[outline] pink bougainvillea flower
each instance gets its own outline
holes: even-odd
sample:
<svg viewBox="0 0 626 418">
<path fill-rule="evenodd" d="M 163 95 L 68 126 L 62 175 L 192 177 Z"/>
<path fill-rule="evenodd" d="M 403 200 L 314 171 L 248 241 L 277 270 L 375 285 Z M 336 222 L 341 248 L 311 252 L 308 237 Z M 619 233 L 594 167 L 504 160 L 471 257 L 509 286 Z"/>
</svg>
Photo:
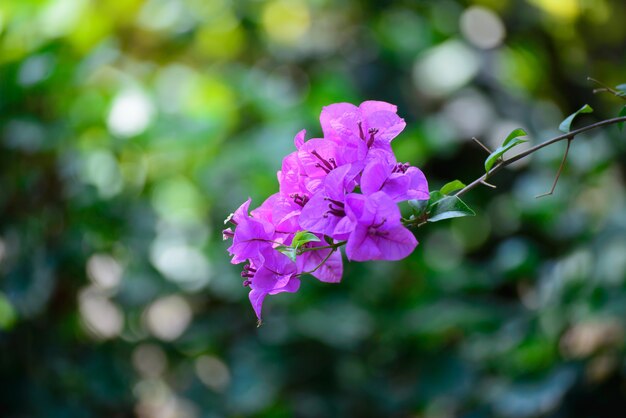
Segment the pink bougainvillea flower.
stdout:
<svg viewBox="0 0 626 418">
<path fill-rule="evenodd" d="M 411 199 L 424 200 L 429 198 L 427 179 L 418 168 L 398 162 L 391 147 L 391 142 L 405 127 L 405 121 L 398 116 L 396 106 L 380 101 L 366 101 L 357 106 L 347 103 L 334 104 L 324 108 L 319 116 L 324 138 L 305 140 L 306 131 L 302 130 L 294 138 L 295 151 L 285 157 L 277 174 L 279 190 L 249 214 L 250 198 L 227 219 L 232 225 L 222 231 L 224 239 L 234 239 L 228 250 L 232 256 L 232 264 L 246 262 L 243 269 L 244 285 L 250 287 L 250 301 L 260 321 L 263 301 L 267 295 L 298 290 L 302 274 L 311 274 L 322 282 L 335 283 L 341 280 L 343 269 L 342 256 L 339 247 L 344 245 L 348 259 L 356 261 L 379 260 L 397 260 L 408 256 L 418 244 L 411 232 L 402 225 L 398 202 Z"/>
<path fill-rule="evenodd" d="M 251 211 L 251 214 L 254 218 L 266 221 L 273 225 L 275 230 L 275 241 L 282 242 L 285 240 L 285 235 L 294 233 L 300 230 L 298 220 L 302 206 L 295 202 L 293 198 L 284 196 L 279 193 L 275 193 L 269 197 L 257 208 Z"/>
<path fill-rule="evenodd" d="M 243 284 L 250 287 L 249 299 L 258 319 L 261 320 L 262 305 L 265 298 L 268 294 L 272 295 L 284 292 L 294 293 L 299 289 L 300 283 L 297 273 L 296 264 L 286 256 L 274 250 L 265 250 L 262 254 L 262 263 L 255 267 L 250 265 L 241 275 L 248 278 Z"/>
<path fill-rule="evenodd" d="M 354 189 L 355 183 L 347 177 L 351 169 L 351 165 L 344 165 L 330 172 L 324 181 L 323 188 L 314 195 L 311 198 L 303 208 L 299 220 L 300 225 L 302 229 L 316 233 L 327 235 L 332 237 L 335 227 L 341 218 L 346 216 L 344 209 L 344 201 L 345 195 Z"/>
<path fill-rule="evenodd" d="M 260 252 L 267 248 L 271 248 L 271 244 L 275 230 L 273 225 L 267 221 L 250 217 L 247 212 L 252 199 L 248 199 L 245 203 L 240 206 L 229 221 L 236 225 L 232 245 L 227 249 L 232 256 L 231 263 L 238 264 L 249 259 L 258 260 L 260 256 Z"/>
<path fill-rule="evenodd" d="M 379 191 L 384 191 L 394 202 L 399 202 L 413 199 L 422 200 L 427 200 L 429 196 L 427 180 L 421 170 L 406 163 L 394 163 L 390 164 L 380 160 L 373 160 L 364 168 L 361 178 L 360 184 L 361 190 L 365 195 L 369 195 Z"/>
<path fill-rule="evenodd" d="M 391 151 L 389 144 L 404 128 L 407 124 L 397 114 L 397 107 L 388 103 L 377 101 L 366 101 L 357 106 L 347 103 L 334 104 L 324 107 L 321 113 L 320 120 L 325 138 L 332 140 L 354 142 L 354 139 L 360 140 L 368 148 L 380 148 Z"/>
<path fill-rule="evenodd" d="M 399 210 L 396 204 L 386 193 L 379 191 L 368 196 L 357 194 L 347 195 L 345 199 L 345 209 L 347 216 L 337 226 L 335 232 L 337 236 L 347 236 L 346 253 L 348 259 L 356 261 L 381 260 L 399 260 L 409 255 L 417 245 L 417 241 L 411 232 L 401 224 Z"/>
<path fill-rule="evenodd" d="M 341 281 L 343 270 L 342 256 L 339 250 L 323 249 L 305 252 L 297 257 L 298 272 L 304 273 L 309 272 L 320 281 L 330 283 L 337 283 Z M 322 240 L 319 242 L 311 242 L 306 245 L 306 248 L 324 247 L 328 245 Z"/>
</svg>

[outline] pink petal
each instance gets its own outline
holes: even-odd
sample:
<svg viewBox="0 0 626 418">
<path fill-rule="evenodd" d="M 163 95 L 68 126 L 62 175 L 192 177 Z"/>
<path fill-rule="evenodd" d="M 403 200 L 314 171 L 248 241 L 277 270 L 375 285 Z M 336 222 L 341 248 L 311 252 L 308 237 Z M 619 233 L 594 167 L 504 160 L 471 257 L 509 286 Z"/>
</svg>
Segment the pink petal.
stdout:
<svg viewBox="0 0 626 418">
<path fill-rule="evenodd" d="M 405 174 L 410 177 L 410 182 L 409 191 L 411 195 L 410 199 L 426 200 L 429 199 L 429 194 L 428 183 L 426 178 L 422 171 L 416 167 L 410 167 Z"/>
<path fill-rule="evenodd" d="M 381 191 L 368 196 L 366 204 L 366 210 L 376 214 L 374 220 L 367 225 L 378 224 L 384 220 L 386 227 L 399 224 L 401 215 L 397 205 L 385 192 Z"/>
<path fill-rule="evenodd" d="M 350 236 L 346 245 L 346 255 L 349 260 L 358 261 L 366 261 L 378 259 L 382 255 L 376 244 L 368 235 L 368 228 L 358 225 Z"/>
<path fill-rule="evenodd" d="M 299 256 L 299 259 L 302 266 L 297 270 L 304 272 L 311 271 L 318 268 L 311 274 L 322 282 L 333 283 L 337 283 L 341 281 L 343 270 L 343 264 L 341 254 L 339 250 L 334 251 L 326 261 L 320 267 L 320 263 L 329 255 L 330 249 L 325 250 L 311 251 Z"/>
<path fill-rule="evenodd" d="M 388 111 L 377 111 L 367 116 L 367 122 L 368 128 L 375 128 L 379 130 L 375 137 L 379 141 L 389 142 L 396 137 L 399 133 L 403 131 L 406 125 L 405 121 L 396 114 Z"/>
<path fill-rule="evenodd" d="M 412 253 L 418 243 L 413 233 L 403 226 L 398 226 L 392 229 L 385 230 L 386 235 L 379 235 L 374 238 L 377 246 L 380 251 L 380 255 L 378 259 L 383 260 L 390 260 L 390 261 L 403 259 Z"/>
<path fill-rule="evenodd" d="M 349 103 L 338 103 L 327 106 L 323 108 L 320 117 L 320 123 L 323 131 L 324 137 L 329 139 L 334 137 L 343 135 L 346 132 L 350 133 L 354 132 L 358 132 L 358 127 L 357 123 L 361 120 L 361 113 L 359 108 Z"/>
<path fill-rule="evenodd" d="M 300 215 L 299 222 L 302 229 L 316 233 L 328 235 L 331 235 L 339 219 L 338 217 L 328 213 L 326 217 L 324 216 L 329 209 L 329 203 L 326 199 L 326 195 L 320 191 L 314 195 L 304 207 Z"/>
<path fill-rule="evenodd" d="M 386 111 L 390 112 L 397 113 L 397 106 L 386 102 L 380 101 L 365 101 L 359 105 L 359 108 L 362 112 L 365 117 L 372 113 L 379 111 Z"/>
<path fill-rule="evenodd" d="M 294 138 L 294 144 L 296 148 L 296 149 L 300 149 L 304 143 L 306 132 L 306 130 L 302 129 Z"/>
<path fill-rule="evenodd" d="M 378 161 L 373 161 L 367 165 L 363 171 L 360 184 L 361 190 L 365 195 L 369 195 L 381 190 L 391 171 L 388 164 Z"/>
<path fill-rule="evenodd" d="M 356 225 L 356 221 L 354 221 L 347 216 L 343 217 L 337 224 L 331 236 L 333 238 L 337 240 L 343 240 L 347 239 L 350 234 L 354 231 Z"/>
</svg>

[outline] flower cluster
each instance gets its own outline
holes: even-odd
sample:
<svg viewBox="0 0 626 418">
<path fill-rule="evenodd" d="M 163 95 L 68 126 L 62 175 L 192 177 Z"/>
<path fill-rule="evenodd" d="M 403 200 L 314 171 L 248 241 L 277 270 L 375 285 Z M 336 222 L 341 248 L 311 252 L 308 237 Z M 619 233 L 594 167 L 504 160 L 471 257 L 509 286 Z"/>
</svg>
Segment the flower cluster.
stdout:
<svg viewBox="0 0 626 418">
<path fill-rule="evenodd" d="M 414 236 L 403 224 L 397 203 L 408 200 L 427 200 L 429 196 L 427 180 L 418 168 L 397 161 L 390 143 L 405 127 L 405 121 L 397 115 L 395 106 L 384 102 L 366 101 L 357 106 L 346 103 L 333 104 L 322 109 L 320 120 L 324 137 L 305 141 L 305 130 L 299 132 L 294 139 L 296 150 L 284 158 L 278 175 L 279 191 L 249 213 L 250 198 L 226 220 L 237 228 L 223 230 L 224 239 L 234 240 L 228 250 L 232 257 L 232 264 L 245 263 L 242 274 L 244 285 L 250 287 L 250 301 L 260 321 L 262 302 L 267 295 L 298 291 L 302 274 L 309 274 L 324 282 L 340 282 L 343 270 L 342 257 L 338 247 L 345 245 L 346 258 L 356 261 L 379 260 L 399 260 L 409 255 L 418 244 Z"/>
</svg>

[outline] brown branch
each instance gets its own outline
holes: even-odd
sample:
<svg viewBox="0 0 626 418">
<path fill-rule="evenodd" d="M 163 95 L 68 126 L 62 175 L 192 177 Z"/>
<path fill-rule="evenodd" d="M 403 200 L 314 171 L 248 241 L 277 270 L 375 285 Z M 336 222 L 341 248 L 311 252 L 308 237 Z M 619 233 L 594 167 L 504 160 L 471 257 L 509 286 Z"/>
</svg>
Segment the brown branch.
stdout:
<svg viewBox="0 0 626 418">
<path fill-rule="evenodd" d="M 530 155 L 545 147 L 564 140 L 573 140 L 576 136 L 585 132 L 605 126 L 616 124 L 622 122 L 626 122 L 626 116 L 604 120 L 578 129 L 562 135 L 552 138 L 534 146 L 519 154 L 506 160 L 501 161 L 491 168 L 491 170 L 473 181 L 455 194 L 457 196 L 461 196 L 484 182 L 488 178 L 505 167 Z"/>
</svg>

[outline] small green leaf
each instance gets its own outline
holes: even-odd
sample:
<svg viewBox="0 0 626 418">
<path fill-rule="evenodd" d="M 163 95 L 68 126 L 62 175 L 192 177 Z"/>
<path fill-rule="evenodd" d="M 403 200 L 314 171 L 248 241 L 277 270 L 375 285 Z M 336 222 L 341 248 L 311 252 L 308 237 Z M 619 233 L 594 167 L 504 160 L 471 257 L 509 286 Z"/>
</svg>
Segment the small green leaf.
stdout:
<svg viewBox="0 0 626 418">
<path fill-rule="evenodd" d="M 463 189 L 466 185 L 457 179 L 446 184 L 440 189 L 440 193 L 446 195 L 448 195 L 458 190 Z"/>
<path fill-rule="evenodd" d="M 409 200 L 408 202 L 410 207 L 413 209 L 414 215 L 417 219 L 418 218 L 425 214 L 430 200 Z M 436 192 L 431 192 L 431 198 L 433 193 L 435 193 Z"/>
<path fill-rule="evenodd" d="M 570 133 L 571 125 L 576 116 L 582 113 L 592 113 L 593 109 L 587 104 L 585 104 L 585 105 L 575 112 L 567 117 L 565 120 L 563 120 L 559 126 L 559 130 L 566 133 Z"/>
<path fill-rule="evenodd" d="M 278 245 L 280 246 L 275 247 L 275 249 L 288 257 L 294 262 L 296 262 L 296 248 L 286 246 L 282 245 Z"/>
<path fill-rule="evenodd" d="M 506 146 L 508 145 L 514 140 L 519 137 L 527 135 L 526 131 L 520 128 L 517 128 L 510 133 L 504 141 L 502 145 L 502 146 Z"/>
<path fill-rule="evenodd" d="M 309 242 L 318 242 L 321 240 L 317 236 L 310 232 L 306 231 L 298 231 L 294 236 L 292 240 L 291 247 L 297 250 L 301 246 Z"/>
<path fill-rule="evenodd" d="M 622 107 L 622 108 L 618 115 L 618 117 L 621 117 L 626 116 L 626 105 Z M 624 124 L 624 122 L 619 122 L 617 125 L 619 130 L 622 131 Z"/>
<path fill-rule="evenodd" d="M 428 211 L 429 213 L 428 222 L 435 222 L 452 218 L 470 216 L 474 216 L 475 212 L 463 201 L 458 196 L 448 196 L 442 195 L 437 192 L 431 193 L 431 197 L 434 193 L 437 200 L 430 203 Z"/>
<path fill-rule="evenodd" d="M 0 330 L 7 330 L 11 329 L 17 320 L 17 316 L 15 310 L 11 304 L 9 300 L 4 294 L 0 292 Z"/>
<path fill-rule="evenodd" d="M 520 137 L 528 135 L 523 129 L 519 128 L 512 131 L 507 137 L 504 141 L 503 144 L 488 156 L 484 164 L 486 172 L 489 172 L 496 163 L 503 155 L 503 154 L 511 149 L 516 146 L 522 143 L 527 142 L 527 140 L 520 139 Z"/>
</svg>

